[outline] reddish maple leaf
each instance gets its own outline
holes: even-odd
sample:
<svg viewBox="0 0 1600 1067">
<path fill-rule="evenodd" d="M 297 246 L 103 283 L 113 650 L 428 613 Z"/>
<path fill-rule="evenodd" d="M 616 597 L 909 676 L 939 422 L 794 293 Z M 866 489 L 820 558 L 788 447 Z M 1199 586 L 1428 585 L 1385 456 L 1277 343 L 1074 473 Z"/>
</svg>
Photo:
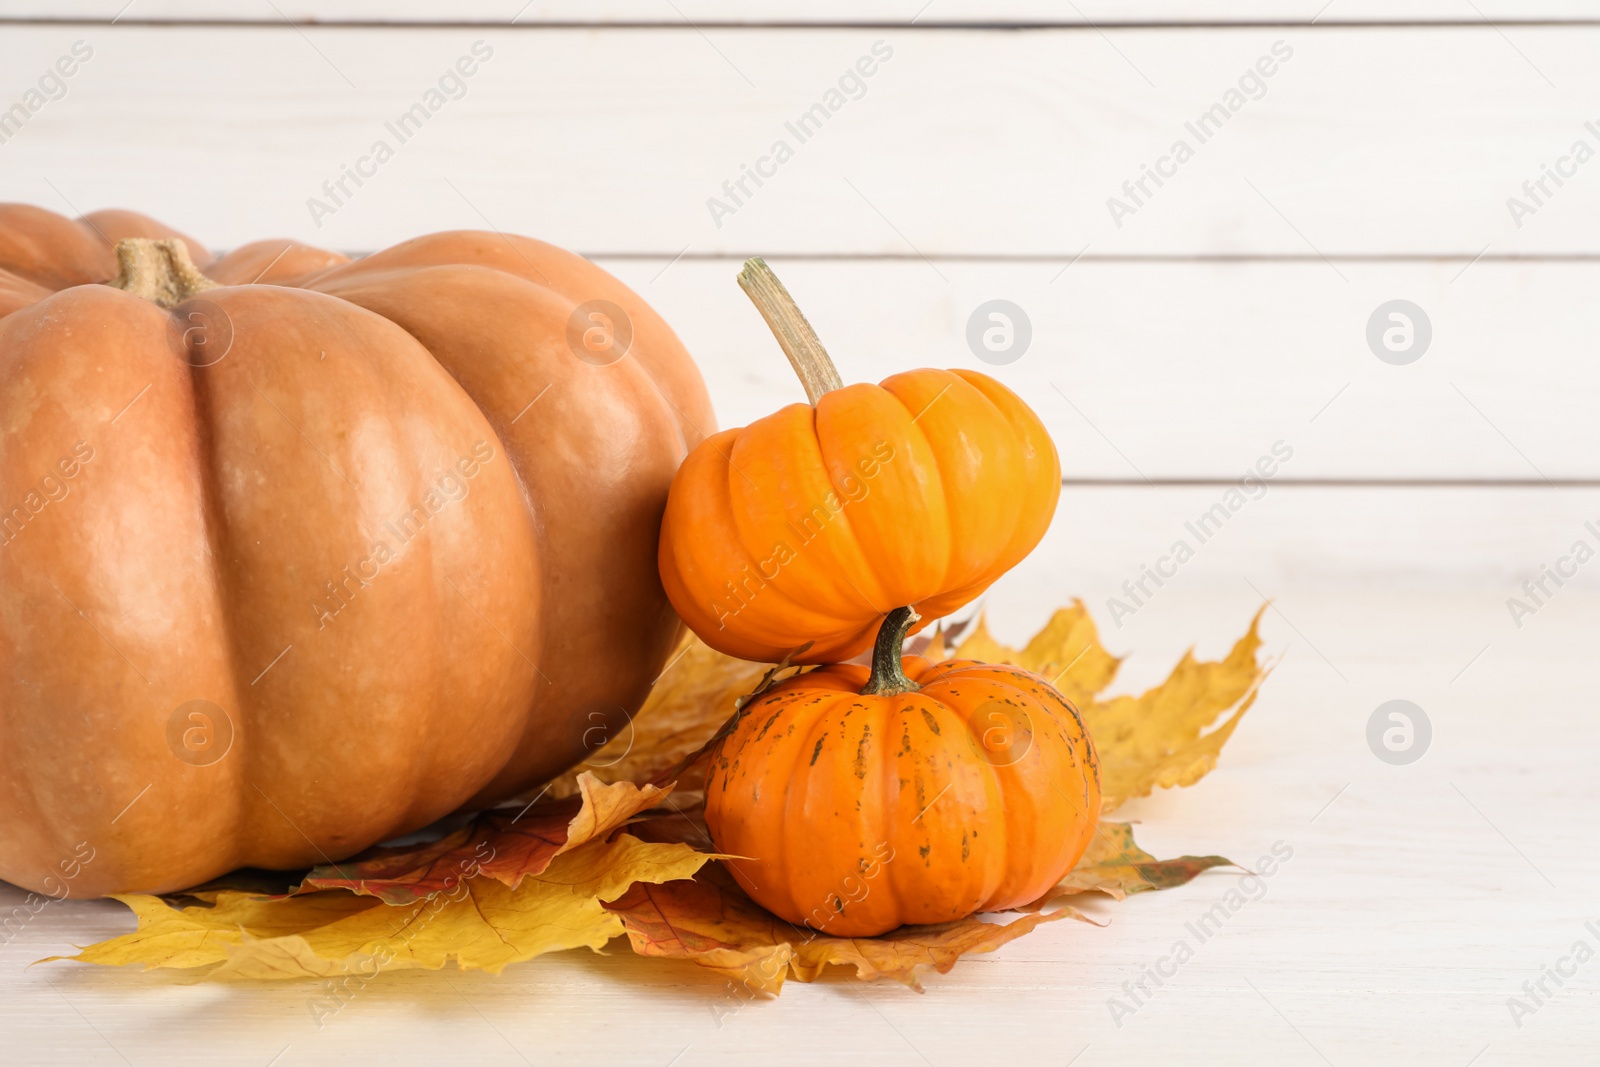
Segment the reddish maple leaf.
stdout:
<svg viewBox="0 0 1600 1067">
<path fill-rule="evenodd" d="M 542 874 L 557 855 L 605 835 L 664 798 L 671 789 L 623 782 L 606 785 L 586 773 L 578 778 L 578 794 L 558 800 L 484 812 L 471 823 L 439 840 L 421 845 L 375 848 L 344 862 L 313 868 L 295 891 L 300 893 L 336 889 L 374 896 L 391 905 L 404 905 L 451 890 L 464 879 L 489 876 L 514 890 L 526 876 Z"/>
</svg>

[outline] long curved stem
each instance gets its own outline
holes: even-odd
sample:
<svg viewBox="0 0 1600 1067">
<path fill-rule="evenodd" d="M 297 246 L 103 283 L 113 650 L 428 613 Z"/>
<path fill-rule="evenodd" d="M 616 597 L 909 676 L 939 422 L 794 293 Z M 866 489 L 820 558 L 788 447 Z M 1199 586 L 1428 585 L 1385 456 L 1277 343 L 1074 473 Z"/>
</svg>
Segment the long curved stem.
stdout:
<svg viewBox="0 0 1600 1067">
<path fill-rule="evenodd" d="M 809 402 L 814 405 L 823 394 L 843 387 L 842 379 L 815 332 L 787 290 L 763 259 L 756 257 L 747 260 L 738 278 L 739 283 L 766 321 L 804 386 Z"/>
<path fill-rule="evenodd" d="M 868 683 L 861 691 L 861 695 L 890 695 L 916 691 L 922 688 L 904 674 L 902 663 L 902 653 L 905 639 L 911 627 L 921 620 L 913 607 L 896 608 L 888 614 L 880 628 L 874 648 L 872 671 Z"/>
</svg>

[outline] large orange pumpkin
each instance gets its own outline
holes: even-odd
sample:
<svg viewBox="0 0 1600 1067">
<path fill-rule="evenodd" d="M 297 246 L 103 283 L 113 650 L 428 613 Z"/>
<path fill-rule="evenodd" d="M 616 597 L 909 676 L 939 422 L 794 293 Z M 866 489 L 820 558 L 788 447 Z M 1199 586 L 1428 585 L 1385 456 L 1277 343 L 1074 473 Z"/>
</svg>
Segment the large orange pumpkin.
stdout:
<svg viewBox="0 0 1600 1067">
<path fill-rule="evenodd" d="M 419 238 L 356 261 L 286 241 L 256 242 L 213 262 L 201 246 L 142 216 L 106 211 L 74 221 L 29 206 L 0 206 L 0 844 L 0 877 L 30 889 L 76 896 L 178 889 L 242 865 L 282 868 L 332 861 L 461 808 L 516 794 L 574 764 L 639 704 L 681 631 L 656 576 L 656 539 L 671 473 L 713 420 L 701 378 L 673 332 L 629 289 L 589 262 L 531 238 L 461 231 Z"/>
<path fill-rule="evenodd" d="M 662 528 L 660 566 L 663 583 L 679 615 L 708 644 L 724 653 L 753 661 L 824 663 L 852 658 L 869 647 L 880 620 L 893 608 L 910 604 L 928 621 L 947 615 L 974 599 L 1036 546 L 1050 524 L 1061 489 L 1057 451 L 1039 419 L 1019 397 L 994 379 L 974 371 L 921 369 L 895 375 L 878 384 L 845 385 L 798 308 L 763 262 L 752 259 L 740 278 L 799 373 L 811 403 L 790 405 L 751 424 L 713 435 L 691 452 L 673 483 Z"/>
<path fill-rule="evenodd" d="M 877 640 L 872 671 L 856 665 L 829 665 L 781 682 L 744 707 L 734 727 L 713 751 L 707 775 L 705 817 L 713 838 L 738 882 L 754 900 L 782 918 L 838 936 L 872 936 L 901 925 L 936 923 L 1037 901 L 1071 869 L 1086 849 L 1098 823 L 1101 793 L 1096 752 L 1078 711 L 1044 679 L 1014 667 L 900 656 L 901 643 L 915 615 L 902 608 L 890 614 Z"/>
</svg>

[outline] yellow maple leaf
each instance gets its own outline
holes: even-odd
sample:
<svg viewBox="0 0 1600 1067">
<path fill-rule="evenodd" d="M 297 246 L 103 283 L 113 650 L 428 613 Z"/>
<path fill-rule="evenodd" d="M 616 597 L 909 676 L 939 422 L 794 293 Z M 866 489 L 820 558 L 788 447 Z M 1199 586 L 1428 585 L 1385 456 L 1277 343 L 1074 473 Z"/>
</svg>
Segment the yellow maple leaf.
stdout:
<svg viewBox="0 0 1600 1067">
<path fill-rule="evenodd" d="M 1121 662 L 1101 646 L 1096 628 L 1080 600 L 1057 612 L 1022 650 L 1000 644 L 989 633 L 981 618 L 955 651 L 955 658 L 1010 663 L 1040 674 L 1077 705 L 1086 722 L 1100 758 L 1102 781 L 1102 812 L 1110 812 L 1128 800 L 1150 794 L 1157 787 L 1189 786 L 1214 769 L 1220 751 L 1251 704 L 1268 670 L 1258 662 L 1260 610 L 1224 661 L 1198 662 L 1190 650 L 1164 682 L 1141 695 L 1100 700 L 1097 695 L 1112 681 Z M 1201 733 L 1231 708 L 1234 713 L 1214 731 Z"/>
<path fill-rule="evenodd" d="M 1258 662 L 1260 611 L 1248 629 L 1222 661 L 1200 662 L 1188 651 L 1166 680 L 1138 697 L 1122 696 L 1081 707 L 1100 756 L 1102 775 L 1102 812 L 1110 812 L 1128 800 L 1148 795 L 1155 789 L 1191 785 L 1215 768 L 1219 753 L 1254 700 L 1269 669 Z M 1210 733 L 1201 733 L 1231 708 L 1233 715 Z"/>
<path fill-rule="evenodd" d="M 1080 708 L 1089 703 L 1113 680 L 1122 661 L 1105 650 L 1099 640 L 1097 628 L 1081 600 L 1075 600 L 1070 607 L 1058 609 L 1044 627 L 1021 650 L 1002 645 L 989 634 L 985 619 L 982 615 L 954 651 L 952 658 L 1014 664 L 1043 677 Z"/>
<path fill-rule="evenodd" d="M 1259 615 L 1225 660 L 1199 663 L 1188 653 L 1166 681 L 1141 695 L 1100 700 L 1100 695 L 1114 680 L 1122 661 L 1103 647 L 1095 623 L 1081 599 L 1060 610 L 1020 649 L 995 640 L 981 615 L 948 655 L 952 658 L 1014 664 L 1046 678 L 1082 711 L 1102 761 L 1104 812 L 1160 787 L 1189 786 L 1209 772 L 1268 671 L 1257 661 Z M 689 635 L 629 727 L 578 769 L 553 783 L 551 796 L 577 792 L 577 775 L 585 770 L 608 782 L 650 780 L 672 769 L 711 738 L 733 713 L 739 698 L 754 689 L 770 666 L 726 657 Z M 704 772 L 694 766 L 679 776 L 679 790 L 699 789 Z M 944 636 L 932 634 L 922 654 L 939 659 L 948 653 Z M 1235 714 L 1211 733 L 1201 733 L 1230 708 Z"/>
<path fill-rule="evenodd" d="M 1119 900 L 1131 893 L 1169 888 L 1185 884 L 1202 872 L 1215 867 L 1232 865 L 1232 861 L 1218 855 L 1198 856 L 1185 855 L 1171 860 L 1158 860 L 1135 843 L 1131 824 L 1101 819 L 1088 848 L 1072 871 L 1034 907 L 1040 907 L 1061 897 L 1087 892 L 1100 892 Z"/>
<path fill-rule="evenodd" d="M 439 969 L 452 960 L 461 968 L 498 972 L 506 966 L 547 952 L 582 947 L 597 949 L 624 930 L 620 919 L 602 906 L 639 882 L 656 883 L 691 877 L 711 857 L 680 844 L 652 844 L 623 833 L 610 841 L 593 841 L 556 857 L 541 874 L 526 876 L 515 890 L 492 878 L 476 877 L 459 882 L 455 889 L 401 907 L 338 889 L 279 898 L 221 890 L 212 906 L 171 907 L 156 897 L 137 895 L 118 896 L 139 918 L 139 930 L 86 948 L 70 959 L 109 965 L 143 964 L 148 968 L 209 968 L 212 977 L 268 979 L 361 975 L 406 968 Z"/>
<path fill-rule="evenodd" d="M 638 712 L 633 715 L 625 728 L 596 750 L 582 765 L 552 782 L 547 795 L 561 797 L 578 792 L 578 775 L 588 772 L 602 782 L 644 782 L 654 780 L 700 748 L 735 713 L 737 700 L 755 688 L 771 665 L 737 660 L 712 649 L 688 632 Z M 696 790 L 704 774 L 697 768 L 677 777 L 679 789 Z"/>
</svg>

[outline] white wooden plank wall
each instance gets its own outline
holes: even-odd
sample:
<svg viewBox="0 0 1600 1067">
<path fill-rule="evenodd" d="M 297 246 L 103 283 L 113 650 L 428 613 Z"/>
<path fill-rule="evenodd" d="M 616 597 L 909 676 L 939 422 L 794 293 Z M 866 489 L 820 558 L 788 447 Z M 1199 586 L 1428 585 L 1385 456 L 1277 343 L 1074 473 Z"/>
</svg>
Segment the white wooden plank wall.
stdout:
<svg viewBox="0 0 1600 1067">
<path fill-rule="evenodd" d="M 1344 280 L 1322 261 L 1081 261 L 1062 273 L 1060 263 L 778 258 L 774 261 L 849 379 L 878 380 L 911 362 L 985 369 L 1025 395 L 1053 430 L 1068 479 L 1144 480 L 1237 478 L 1280 439 L 1294 450 L 1276 477 L 1287 479 L 1562 481 L 1593 480 L 1600 471 L 1600 436 L 1590 415 L 1600 403 L 1600 364 L 1584 355 L 1600 328 L 1600 262 L 1362 261 L 1338 265 Z M 802 396 L 785 362 L 734 283 L 737 260 L 599 259 L 644 294 L 674 323 L 706 371 L 722 421 L 735 426 Z M 1376 306 L 1400 296 L 1426 309 L 1435 330 L 1431 349 L 1413 365 L 1393 366 L 1374 357 L 1363 334 Z M 995 297 L 1013 301 L 1031 318 L 1034 339 L 1024 356 L 1002 367 L 983 363 L 968 346 L 965 327 L 974 308 Z"/>
<path fill-rule="evenodd" d="M 55 99 L 0 145 L 5 195 L 69 211 L 132 203 L 223 247 L 273 233 L 360 251 L 427 229 L 486 225 L 538 235 L 596 256 L 662 305 L 707 366 L 727 421 L 741 421 L 794 393 L 730 277 L 746 253 L 774 256 L 854 377 L 878 377 L 906 360 L 980 366 L 965 340 L 968 316 L 986 299 L 1011 299 L 1033 320 L 1031 350 L 996 373 L 1030 392 L 1062 442 L 1069 478 L 1230 478 L 1280 437 L 1297 448 L 1286 478 L 1561 480 L 1600 478 L 1600 449 L 1584 415 L 1600 400 L 1600 369 L 1580 352 L 1594 330 L 1592 258 L 1600 248 L 1600 171 L 1567 159 L 1576 140 L 1600 147 L 1600 25 L 1311 26 L 1023 30 L 788 28 L 427 28 L 38 24 L 63 9 L 10 3 L 0 33 L 0 101 L 17 100 L 76 39 L 96 50 Z M 1430 352 L 1409 367 L 1380 363 L 1364 339 L 1368 316 L 1396 297 L 1421 305 L 1434 328 Z M 479 39 L 494 53 L 414 138 L 401 145 L 386 127 Z M 893 53 L 805 144 L 788 127 L 880 40 Z M 1264 56 L 1274 75 L 1248 80 L 1238 112 L 1202 144 L 1189 127 Z M 398 149 L 360 189 L 323 190 L 381 137 Z M 762 186 L 725 191 L 780 138 L 796 150 Z M 1574 173 L 1533 200 L 1521 187 L 1550 165 Z M 179 17 L 187 9 L 140 0 L 127 14 Z M 252 17 L 253 4 L 207 5 L 207 18 Z M 1179 165 L 1162 161 L 1175 138 L 1190 141 L 1195 157 Z M 1520 17 L 1576 17 L 1572 6 L 1521 7 Z M 1127 193 L 1147 164 L 1177 173 Z M 318 18 L 360 18 L 358 5 L 328 5 Z M 1392 17 L 1443 17 L 1438 7 L 1391 11 Z M 1535 209 L 1515 219 L 1506 202 L 1514 195 Z M 1111 196 L 1134 210 L 1112 219 Z"/>
<path fill-rule="evenodd" d="M 77 39 L 96 55 L 5 147 L 10 187 L 29 196 L 89 202 L 131 197 L 225 245 L 277 232 L 361 250 L 383 245 L 397 229 L 496 223 L 596 253 L 1041 257 L 1058 265 L 1077 256 L 1426 256 L 1589 255 L 1600 241 L 1600 184 L 1581 169 L 1518 226 L 1505 202 L 1586 136 L 1600 95 L 1600 26 L 1479 27 L 958 30 L 876 29 L 494 29 L 296 28 L 280 25 L 174 27 L 6 26 L 3 100 L 14 101 Z M 482 38 L 494 56 L 404 145 L 385 130 Z M 369 154 L 378 139 L 397 152 L 343 205 L 321 187 Z M 790 129 L 814 105 L 838 107 L 808 140 Z M 766 170 L 765 185 L 727 192 L 748 167 Z M 315 221 L 307 204 L 315 196 L 338 210 Z M 1181 166 L 1166 160 L 1179 139 L 1194 152 Z M 1169 172 L 1160 188 L 1143 175 L 1145 165 Z M 861 79 L 852 68 L 865 57 L 876 73 Z M 766 162 L 782 140 L 794 156 Z M 1211 107 L 1228 117 L 1197 125 Z M 1113 219 L 1113 196 L 1131 212 Z"/>
</svg>

